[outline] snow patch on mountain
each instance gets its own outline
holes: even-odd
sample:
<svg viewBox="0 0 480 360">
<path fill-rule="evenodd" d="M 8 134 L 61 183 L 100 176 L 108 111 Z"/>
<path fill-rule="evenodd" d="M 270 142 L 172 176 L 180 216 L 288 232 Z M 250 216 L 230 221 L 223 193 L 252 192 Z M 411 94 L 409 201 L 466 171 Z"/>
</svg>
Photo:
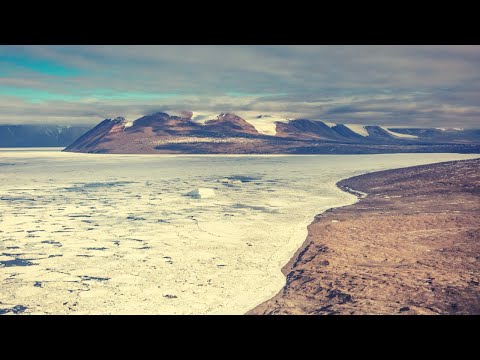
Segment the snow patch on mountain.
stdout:
<svg viewBox="0 0 480 360">
<path fill-rule="evenodd" d="M 64 130 L 68 128 L 69 127 L 63 126 L 57 126 L 55 127 L 50 127 L 46 128 L 43 132 L 45 135 L 50 136 L 58 137 Z"/>
<path fill-rule="evenodd" d="M 354 132 L 360 135 L 365 137 L 369 136 L 369 134 L 364 125 L 352 124 L 344 124 L 345 126 Z"/>
<path fill-rule="evenodd" d="M 124 129 L 128 128 L 134 125 L 134 122 L 132 121 L 126 121 L 124 124 Z"/>
<path fill-rule="evenodd" d="M 395 137 L 401 138 L 418 139 L 418 136 L 414 135 L 399 133 L 392 131 L 385 127 L 380 127 L 384 130 L 391 135 Z"/>
<path fill-rule="evenodd" d="M 217 113 L 203 113 L 193 112 L 192 118 L 192 122 L 193 121 L 200 124 L 205 124 L 206 121 L 216 119 L 220 115 Z"/>
<path fill-rule="evenodd" d="M 456 131 L 462 131 L 465 129 L 463 128 L 435 128 L 436 130 L 445 131 L 453 130 Z"/>
<path fill-rule="evenodd" d="M 272 115 L 255 115 L 251 116 L 245 117 L 245 120 L 254 126 L 258 132 L 265 135 L 269 135 L 273 136 L 276 135 L 276 121 L 285 122 L 289 121 L 286 118 L 278 116 Z"/>
</svg>

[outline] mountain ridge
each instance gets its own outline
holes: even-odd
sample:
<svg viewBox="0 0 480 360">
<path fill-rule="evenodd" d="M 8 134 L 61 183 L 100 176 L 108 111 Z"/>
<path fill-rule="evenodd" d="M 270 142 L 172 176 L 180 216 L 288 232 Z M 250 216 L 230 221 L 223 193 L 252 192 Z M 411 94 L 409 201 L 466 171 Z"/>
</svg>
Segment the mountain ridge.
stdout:
<svg viewBox="0 0 480 360">
<path fill-rule="evenodd" d="M 69 145 L 91 128 L 88 126 L 76 126 L 54 125 L 0 125 L 0 148 L 34 147 L 65 147 Z"/>
<path fill-rule="evenodd" d="M 376 125 L 365 126 L 338 124 L 330 126 L 321 120 L 295 119 L 283 121 L 274 120 L 275 130 L 273 135 L 258 131 L 254 121 L 268 119 L 268 116 L 260 115 L 252 119 L 247 120 L 233 113 L 226 112 L 201 123 L 194 120 L 193 113 L 188 110 L 171 115 L 165 112 L 158 112 L 144 116 L 132 122 L 122 117 L 104 120 L 68 146 L 64 151 L 102 153 L 235 153 L 243 154 L 250 153 L 372 153 L 395 152 L 480 152 L 480 130 L 443 130 L 404 128 L 388 128 Z"/>
</svg>

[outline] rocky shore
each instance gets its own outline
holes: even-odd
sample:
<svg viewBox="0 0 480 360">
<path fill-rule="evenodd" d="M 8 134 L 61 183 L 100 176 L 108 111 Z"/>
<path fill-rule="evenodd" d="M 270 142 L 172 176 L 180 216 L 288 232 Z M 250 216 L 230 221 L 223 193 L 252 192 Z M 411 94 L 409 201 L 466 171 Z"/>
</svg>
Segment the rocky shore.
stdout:
<svg viewBox="0 0 480 360">
<path fill-rule="evenodd" d="M 285 287 L 274 297 L 251 310 L 248 314 L 480 314 L 480 159 L 412 167 L 367 174 L 340 181 L 337 186 L 359 197 L 359 201 L 355 204 L 340 208 L 335 208 L 317 216 L 309 227 L 306 241 L 282 270 L 287 278 Z"/>
</svg>

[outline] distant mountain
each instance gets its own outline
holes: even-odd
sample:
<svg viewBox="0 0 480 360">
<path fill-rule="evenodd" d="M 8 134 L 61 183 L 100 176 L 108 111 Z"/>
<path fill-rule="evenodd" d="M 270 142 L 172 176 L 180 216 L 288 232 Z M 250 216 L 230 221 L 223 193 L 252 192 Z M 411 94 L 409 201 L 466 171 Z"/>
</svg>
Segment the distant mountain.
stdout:
<svg viewBox="0 0 480 360">
<path fill-rule="evenodd" d="M 321 153 L 328 154 L 418 152 L 462 152 L 480 153 L 480 130 L 454 130 L 387 128 L 379 126 L 367 126 L 347 124 L 330 125 L 319 120 L 299 119 L 281 121 L 263 114 L 247 120 L 231 113 L 222 113 L 215 118 L 201 123 L 194 120 L 192 112 L 185 111 L 172 115 L 160 112 L 142 117 L 132 122 L 123 118 L 107 119 L 88 131 L 67 147 L 64 151 L 99 153 L 214 153 L 237 154 L 283 153 L 300 154 Z"/>
<path fill-rule="evenodd" d="M 421 129 L 417 128 L 391 128 L 390 130 L 403 135 L 408 135 L 416 137 L 418 140 L 427 142 L 438 143 L 443 143 L 447 142 L 456 143 L 479 143 L 480 135 L 480 129 L 472 129 L 450 128 Z"/>
<path fill-rule="evenodd" d="M 295 119 L 297 120 L 292 120 L 286 123 L 280 122 L 276 122 L 276 136 L 286 138 L 291 138 L 303 140 L 313 140 L 338 141 L 346 141 L 346 138 L 321 121 L 316 121 L 305 119 Z"/>
<path fill-rule="evenodd" d="M 12 147 L 64 147 L 69 145 L 73 142 L 80 136 L 91 128 L 87 126 L 71 126 L 73 127 L 50 125 L 0 125 L 0 148 L 5 147 L 9 148 Z"/>
</svg>

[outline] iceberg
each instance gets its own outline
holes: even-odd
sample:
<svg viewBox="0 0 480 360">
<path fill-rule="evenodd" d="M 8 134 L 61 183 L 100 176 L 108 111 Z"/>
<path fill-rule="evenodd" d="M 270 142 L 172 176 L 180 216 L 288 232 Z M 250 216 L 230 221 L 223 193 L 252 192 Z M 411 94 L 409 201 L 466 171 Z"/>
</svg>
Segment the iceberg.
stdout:
<svg viewBox="0 0 480 360">
<path fill-rule="evenodd" d="M 215 193 L 213 189 L 205 188 L 199 188 L 187 193 L 186 195 L 189 196 L 196 198 L 211 198 L 215 197 Z"/>
</svg>

